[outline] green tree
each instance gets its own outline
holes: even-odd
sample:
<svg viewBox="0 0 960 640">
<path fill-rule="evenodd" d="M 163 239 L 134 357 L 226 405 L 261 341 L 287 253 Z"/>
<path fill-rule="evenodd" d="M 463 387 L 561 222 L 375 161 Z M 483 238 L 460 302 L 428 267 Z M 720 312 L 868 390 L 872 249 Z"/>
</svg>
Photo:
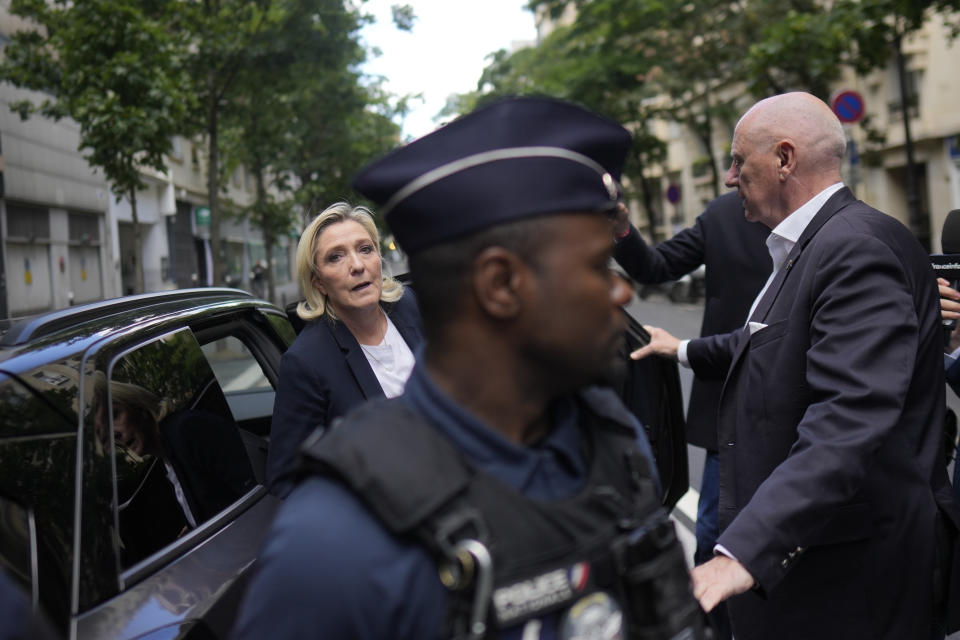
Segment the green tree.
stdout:
<svg viewBox="0 0 960 640">
<path fill-rule="evenodd" d="M 295 103 L 292 140 L 287 149 L 286 166 L 294 177 L 295 192 L 304 225 L 328 205 L 341 200 L 349 201 L 353 197 L 351 179 L 363 165 L 402 144 L 400 127 L 394 120 L 404 114 L 407 108 L 405 99 L 393 100 L 376 86 L 364 86 L 355 72 L 349 71 L 341 78 L 331 75 L 321 79 L 312 87 L 306 87 Z"/>
<path fill-rule="evenodd" d="M 35 23 L 39 28 L 15 33 L 5 49 L 0 77 L 18 86 L 50 93 L 37 104 L 25 100 L 10 105 L 24 119 L 35 113 L 56 119 L 69 116 L 80 125 L 80 149 L 92 166 L 102 170 L 118 200 L 127 196 L 132 210 L 137 291 L 144 291 L 142 252 L 136 193 L 145 187 L 140 169 L 148 167 L 165 172 L 164 155 L 169 151 L 172 136 L 180 132 L 191 100 L 183 90 L 187 83 L 181 42 L 166 20 L 175 3 L 162 0 L 143 2 L 135 0 L 86 0 L 82 2 L 34 0 L 12 0 L 10 11 Z"/>
<path fill-rule="evenodd" d="M 225 172 L 221 157 L 223 143 L 220 138 L 224 114 L 236 98 L 238 79 L 243 69 L 254 68 L 261 62 L 260 56 L 265 49 L 269 49 L 268 42 L 282 9 L 279 1 L 265 0 L 181 0 L 181 11 L 176 24 L 189 40 L 188 56 L 189 82 L 187 90 L 196 97 L 196 107 L 190 114 L 190 132 L 204 135 L 207 149 L 207 194 L 210 213 L 210 238 L 214 285 L 225 282 L 225 247 L 221 239 L 221 224 L 224 213 L 220 195 L 225 186 Z"/>
<path fill-rule="evenodd" d="M 282 228 L 290 207 L 270 203 L 266 195 L 273 184 L 290 186 L 289 172 L 301 177 L 301 163 L 290 164 L 291 152 L 285 152 L 286 162 L 277 159 L 278 140 L 285 147 L 302 147 L 306 110 L 321 111 L 330 119 L 318 123 L 323 129 L 351 119 L 352 110 L 330 103 L 331 96 L 317 93 L 316 86 L 331 87 L 335 79 L 356 85 L 358 76 L 347 72 L 363 60 L 364 52 L 356 40 L 360 24 L 369 19 L 343 0 L 206 0 L 186 3 L 179 25 L 191 34 L 191 61 L 192 89 L 201 106 L 195 113 L 196 128 L 206 136 L 208 152 L 208 196 L 211 213 L 210 233 L 216 282 L 223 282 L 225 261 L 219 232 L 223 210 L 219 198 L 226 171 L 240 162 L 261 165 L 255 220 L 269 235 Z M 407 6 L 396 6 L 392 15 L 399 28 L 408 28 L 416 18 Z M 234 129 L 226 142 L 221 139 L 225 127 Z M 342 173 L 344 168 L 339 162 L 331 169 Z M 326 150 L 317 148 L 312 153 L 325 156 Z M 226 163 L 221 156 L 226 151 Z"/>
<path fill-rule="evenodd" d="M 303 225 L 330 204 L 337 201 L 350 201 L 353 194 L 350 180 L 360 167 L 401 144 L 400 128 L 395 122 L 408 112 L 409 96 L 392 96 L 382 89 L 383 78 L 364 76 L 358 67 L 370 54 L 379 55 L 376 51 L 367 51 L 354 39 L 352 50 L 347 41 L 336 58 L 337 64 L 324 64 L 305 75 L 306 81 L 299 83 L 289 96 L 290 118 L 287 144 L 281 165 L 289 181 L 286 185 L 294 194 Z M 397 29 L 410 31 L 414 26 L 416 17 L 408 4 L 392 6 L 392 19 Z M 371 20 L 371 16 L 362 16 L 363 23 Z"/>
<path fill-rule="evenodd" d="M 573 51 L 579 57 L 575 64 L 562 63 L 568 96 L 590 103 L 591 99 L 578 93 L 583 87 L 576 77 L 579 72 L 610 82 L 608 100 L 615 103 L 632 102 L 638 94 L 657 97 L 643 104 L 665 118 L 686 124 L 702 143 L 705 157 L 710 157 L 715 192 L 719 192 L 720 177 L 712 144 L 714 123 L 731 123 L 739 111 L 733 101 L 745 90 L 756 98 L 791 90 L 807 90 L 828 101 L 831 89 L 846 67 L 864 73 L 887 64 L 901 39 L 921 26 L 931 12 L 949 13 L 960 9 L 959 0 L 737 0 L 530 0 L 529 7 L 557 19 L 571 3 L 578 9 L 573 25 L 557 31 L 561 43 L 547 39 L 536 48 L 554 52 Z M 508 79 L 519 77 L 552 93 L 557 82 L 543 83 L 543 74 L 517 74 L 525 60 L 542 55 L 519 51 L 508 57 L 495 58 L 488 71 L 509 70 Z M 648 113 L 621 122 L 645 122 Z M 959 25 L 957 14 L 952 14 L 954 33 Z"/>
<path fill-rule="evenodd" d="M 267 266 L 267 296 L 272 299 L 275 293 L 272 265 L 273 250 L 278 237 L 290 229 L 293 216 L 292 197 L 278 200 L 273 196 L 289 190 L 288 148 L 298 145 L 296 117 L 298 108 L 317 109 L 330 98 L 321 94 L 309 94 L 306 90 L 319 84 L 329 84 L 333 78 L 356 86 L 357 80 L 344 72 L 364 59 L 364 53 L 356 38 L 363 17 L 339 0 L 286 0 L 273 2 L 268 34 L 256 42 L 257 50 L 248 52 L 255 62 L 241 69 L 235 81 L 232 100 L 224 108 L 226 168 L 242 164 L 253 174 L 255 186 L 255 201 L 246 213 L 263 234 Z M 327 110 L 331 119 L 345 118 L 350 108 L 332 100 Z M 298 100 L 308 94 L 312 99 L 306 106 Z"/>
<path fill-rule="evenodd" d="M 652 121 L 660 111 L 660 107 L 649 100 L 653 96 L 646 81 L 650 66 L 644 57 L 621 55 L 621 49 L 630 46 L 625 22 L 617 20 L 596 19 L 557 29 L 535 47 L 524 48 L 510 54 L 505 51 L 495 52 L 479 80 L 477 92 L 457 97 L 448 102 L 445 113 L 465 113 L 487 102 L 506 95 L 546 95 L 576 102 L 628 126 L 633 134 L 633 143 L 624 172 L 643 204 L 653 230 L 659 222 L 659 212 L 653 196 L 658 187 L 648 179 L 646 168 L 662 160 L 666 148 L 651 132 Z"/>
<path fill-rule="evenodd" d="M 951 18 L 954 34 L 960 22 L 960 0 L 837 0 L 829 3 L 812 0 L 765 2 L 755 1 L 746 3 L 743 11 L 745 28 L 750 38 L 743 61 L 752 94 L 759 97 L 798 88 L 809 91 L 824 99 L 829 99 L 832 81 L 836 80 L 845 66 L 863 75 L 890 62 L 896 42 L 922 26 L 931 13 L 940 13 Z"/>
<path fill-rule="evenodd" d="M 657 0 L 530 0 L 529 5 L 556 19 L 571 2 L 578 10 L 571 34 L 576 37 L 594 30 L 598 21 L 621 25 L 620 33 L 633 33 L 632 44 L 612 52 L 617 56 L 647 57 L 651 65 L 666 72 L 657 79 L 666 89 L 712 78 L 715 86 L 743 82 L 755 98 L 800 89 L 828 99 L 833 81 L 839 78 L 844 66 L 864 74 L 889 62 L 895 41 L 920 28 L 932 11 L 952 16 L 954 31 L 960 24 L 960 17 L 953 13 L 960 9 L 960 0 L 740 0 Z M 621 60 L 609 60 L 610 65 L 621 65 Z"/>
</svg>

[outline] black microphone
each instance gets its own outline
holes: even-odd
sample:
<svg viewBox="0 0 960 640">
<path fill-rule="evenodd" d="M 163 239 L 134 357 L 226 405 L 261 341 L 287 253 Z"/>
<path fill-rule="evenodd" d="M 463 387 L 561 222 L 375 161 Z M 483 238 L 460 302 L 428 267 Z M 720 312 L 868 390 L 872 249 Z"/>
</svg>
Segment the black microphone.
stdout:
<svg viewBox="0 0 960 640">
<path fill-rule="evenodd" d="M 952 288 L 960 290 L 960 209 L 956 209 L 949 212 L 946 217 L 942 228 L 941 243 L 943 253 L 930 255 L 931 264 L 937 276 L 948 280 Z M 946 339 L 948 343 L 950 335 L 957 326 L 957 319 L 944 320 L 943 323 Z"/>
</svg>

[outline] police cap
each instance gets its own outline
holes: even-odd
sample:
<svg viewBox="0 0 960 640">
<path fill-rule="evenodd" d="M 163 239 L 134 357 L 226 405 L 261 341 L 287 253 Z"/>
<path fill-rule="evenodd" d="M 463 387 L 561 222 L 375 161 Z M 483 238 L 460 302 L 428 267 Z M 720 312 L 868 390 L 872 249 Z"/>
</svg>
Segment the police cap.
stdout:
<svg viewBox="0 0 960 640">
<path fill-rule="evenodd" d="M 354 188 L 380 206 L 380 211 L 401 247 L 407 254 L 497 225 L 543 214 L 577 212 L 605 212 L 614 209 L 618 195 L 617 184 L 631 139 L 629 132 L 616 123 L 570 103 L 546 98 L 508 98 L 474 111 L 368 165 L 354 178 Z"/>
</svg>

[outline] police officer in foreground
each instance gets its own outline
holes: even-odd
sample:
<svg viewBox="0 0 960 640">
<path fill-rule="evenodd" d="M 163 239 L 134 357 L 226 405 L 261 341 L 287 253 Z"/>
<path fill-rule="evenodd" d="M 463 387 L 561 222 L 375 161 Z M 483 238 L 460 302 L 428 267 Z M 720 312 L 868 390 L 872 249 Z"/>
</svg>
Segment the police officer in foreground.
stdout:
<svg viewBox="0 0 960 640">
<path fill-rule="evenodd" d="M 356 189 L 378 203 L 400 245 L 407 252 L 428 340 L 402 396 L 361 406 L 325 433 L 311 435 L 302 448 L 302 478 L 277 515 L 234 631 L 238 639 L 320 638 L 366 640 L 456 638 L 701 638 L 701 613 L 690 592 L 689 579 L 672 524 L 663 514 L 650 448 L 637 421 L 611 391 L 598 387 L 620 360 L 629 288 L 608 270 L 613 244 L 609 215 L 616 205 L 616 184 L 631 137 L 622 127 L 572 105 L 550 99 L 505 99 L 470 114 L 368 166 L 355 180 Z"/>
</svg>

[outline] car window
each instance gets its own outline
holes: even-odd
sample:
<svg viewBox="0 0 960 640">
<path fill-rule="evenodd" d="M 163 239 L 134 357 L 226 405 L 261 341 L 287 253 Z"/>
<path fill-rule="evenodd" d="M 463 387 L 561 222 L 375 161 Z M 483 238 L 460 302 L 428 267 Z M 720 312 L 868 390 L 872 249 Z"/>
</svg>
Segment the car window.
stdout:
<svg viewBox="0 0 960 640">
<path fill-rule="evenodd" d="M 257 483 L 246 449 L 217 378 L 190 329 L 183 329 L 146 343 L 114 360 L 105 379 L 98 384 L 95 423 L 99 438 L 113 445 L 120 563 L 126 569 L 207 521 L 247 493 Z"/>
<path fill-rule="evenodd" d="M 262 437 L 268 436 L 275 397 L 275 392 L 261 365 L 241 339 L 233 335 L 229 335 L 204 343 L 202 349 L 223 391 L 233 416 L 242 429 Z"/>
<path fill-rule="evenodd" d="M 31 507 L 37 524 L 37 572 L 31 571 L 31 590 L 37 587 L 44 608 L 58 624 L 65 625 L 68 613 L 70 573 L 73 560 L 72 543 L 74 532 L 74 483 L 76 475 L 77 425 L 75 413 L 72 422 L 66 418 L 71 410 L 67 397 L 75 395 L 77 374 L 61 375 L 70 368 L 49 366 L 25 374 L 31 386 L 0 374 L 0 495 Z M 12 558 L 4 557 L 0 561 L 14 576 L 23 574 Z"/>
<path fill-rule="evenodd" d="M 38 604 L 38 585 L 36 579 L 36 570 L 37 556 L 35 522 L 32 512 L 17 501 L 0 496 L 0 571 L 13 580 L 29 595 L 34 606 Z"/>
<path fill-rule="evenodd" d="M 271 388 L 270 383 L 258 363 L 244 343 L 235 336 L 227 336 L 211 342 L 202 346 L 203 352 L 224 392 L 228 394 L 232 392 L 256 388 Z"/>
</svg>

